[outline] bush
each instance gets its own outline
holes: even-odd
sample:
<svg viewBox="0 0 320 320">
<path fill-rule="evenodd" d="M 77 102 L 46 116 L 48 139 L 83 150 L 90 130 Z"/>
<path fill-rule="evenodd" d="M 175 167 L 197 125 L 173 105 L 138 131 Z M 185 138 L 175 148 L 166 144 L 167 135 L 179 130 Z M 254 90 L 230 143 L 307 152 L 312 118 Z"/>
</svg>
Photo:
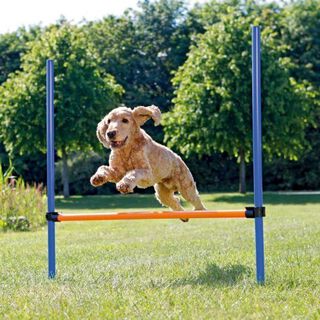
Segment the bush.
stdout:
<svg viewBox="0 0 320 320">
<path fill-rule="evenodd" d="M 0 228 L 4 230 L 24 231 L 33 230 L 45 224 L 45 197 L 42 191 L 42 185 L 34 186 L 30 186 L 24 182 L 22 178 L 15 179 L 12 177 L 13 169 L 12 164 L 4 173 L 1 164 L 0 167 Z"/>
<path fill-rule="evenodd" d="M 187 158 L 183 157 L 193 176 L 196 182 L 198 190 L 201 192 L 225 192 L 229 191 L 236 192 L 239 186 L 239 168 L 236 159 L 227 155 L 226 153 L 214 153 L 210 156 L 206 155 L 199 157 L 194 154 Z M 251 169 L 249 165 L 247 165 L 247 184 L 249 189 L 252 183 L 251 180 Z"/>
<path fill-rule="evenodd" d="M 99 166 L 108 164 L 109 155 L 107 153 L 104 157 L 94 152 L 84 153 L 75 153 L 69 157 L 68 161 L 69 173 L 69 181 L 70 195 L 101 195 L 118 193 L 116 190 L 114 183 L 108 183 L 98 188 L 93 187 L 90 183 L 90 177 L 95 173 Z M 58 161 L 56 165 L 55 170 L 55 190 L 57 194 L 62 193 L 63 188 L 62 181 L 62 161 Z"/>
</svg>

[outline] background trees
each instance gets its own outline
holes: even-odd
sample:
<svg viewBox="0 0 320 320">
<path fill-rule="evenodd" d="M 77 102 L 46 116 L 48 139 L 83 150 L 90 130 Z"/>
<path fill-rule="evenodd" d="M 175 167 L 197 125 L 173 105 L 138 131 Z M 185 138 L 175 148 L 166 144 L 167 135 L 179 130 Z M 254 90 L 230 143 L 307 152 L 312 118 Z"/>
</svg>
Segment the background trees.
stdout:
<svg viewBox="0 0 320 320">
<path fill-rule="evenodd" d="M 183 23 L 186 11 L 183 0 L 170 0 L 148 1 L 140 1 L 138 11 L 129 11 L 119 18 L 111 16 L 106 17 L 102 21 L 90 24 L 87 29 L 90 37 L 98 51 L 101 61 L 100 67 L 103 71 L 114 75 L 118 83 L 126 90 L 122 101 L 130 107 L 143 104 L 157 104 L 164 110 L 168 109 L 171 104 L 172 95 L 171 72 L 177 69 L 185 59 L 190 41 Z"/>
<path fill-rule="evenodd" d="M 320 118 L 320 44 L 319 39 L 320 31 L 320 2 L 315 0 L 309 0 L 303 1 L 299 0 L 292 3 L 284 7 L 281 13 L 281 42 L 286 46 L 285 56 L 289 57 L 293 62 L 291 70 L 291 75 L 300 81 L 309 81 L 309 86 L 308 91 L 314 95 L 314 98 L 309 101 L 308 108 L 312 121 L 307 125 L 305 137 L 309 144 L 309 148 L 305 148 L 298 161 L 290 161 L 275 158 L 271 163 L 266 165 L 266 181 L 271 187 L 276 186 L 289 189 L 300 189 L 304 190 L 306 188 L 315 189 L 319 188 L 319 183 L 320 169 L 319 162 L 320 132 L 319 128 Z"/>
<path fill-rule="evenodd" d="M 32 40 L 36 38 L 40 31 L 40 28 L 34 27 L 27 31 L 25 28 L 20 28 L 15 32 L 0 35 L 0 85 L 8 78 L 9 74 L 16 71 L 20 69 L 21 63 L 21 58 L 23 54 L 27 52 L 27 42 Z M 2 141 L 0 139 L 0 163 L 8 163 L 8 159 L 5 148 Z"/>
<path fill-rule="evenodd" d="M 21 68 L 21 59 L 23 55 L 28 51 L 27 43 L 35 39 L 39 35 L 40 31 L 39 27 L 35 26 L 27 30 L 24 28 L 19 28 L 16 32 L 0 35 L 0 50 L 1 54 L 0 59 L 0 84 L 4 82 L 8 77 L 9 74 Z"/>
<path fill-rule="evenodd" d="M 37 41 L 30 43 L 30 49 L 23 59 L 21 70 L 11 75 L 1 88 L 0 93 L 1 109 L 0 120 L 3 125 L 1 129 L 1 137 L 9 154 L 17 151 L 21 154 L 27 154 L 33 150 L 45 151 L 45 63 L 47 58 L 55 60 L 55 105 L 56 147 L 58 154 L 62 159 L 63 167 L 64 195 L 69 196 L 67 158 L 71 151 L 79 151 L 83 152 L 98 144 L 95 133 L 97 123 L 106 112 L 120 101 L 122 90 L 111 75 L 101 76 L 96 64 L 96 54 L 81 29 L 64 22 L 62 25 L 52 26 Z"/>
<path fill-rule="evenodd" d="M 175 105 L 171 112 L 167 115 L 165 125 L 166 141 L 187 156 L 193 153 L 203 155 L 215 152 L 225 152 L 238 158 L 240 165 L 240 192 L 245 193 L 245 161 L 249 159 L 251 155 L 252 134 L 251 129 L 251 67 L 250 26 L 254 22 L 253 18 L 244 16 L 240 13 L 233 12 L 222 17 L 221 21 L 208 28 L 191 49 L 187 61 L 177 72 L 173 81 L 176 86 L 175 97 L 173 101 Z M 305 128 L 308 121 L 307 105 L 308 100 L 301 87 L 290 76 L 290 60 L 282 58 L 281 45 L 273 38 L 273 31 L 266 26 L 262 33 L 263 44 L 262 57 L 262 94 L 264 138 L 264 152 L 266 156 L 276 155 L 293 159 L 301 153 L 305 144 L 304 137 Z"/>
<path fill-rule="evenodd" d="M 120 101 L 132 107 L 141 104 L 157 104 L 163 112 L 170 110 L 164 124 L 168 143 L 186 158 L 201 190 L 236 190 L 239 173 L 242 178 L 241 190 L 245 191 L 244 184 L 245 160 L 250 163 L 251 149 L 251 126 L 250 23 L 262 24 L 263 36 L 263 82 L 265 185 L 268 189 L 304 189 L 320 187 L 318 153 L 320 143 L 319 122 L 319 60 L 319 0 L 301 0 L 285 5 L 234 0 L 215 1 L 189 8 L 184 0 L 145 0 L 140 2 L 138 10 L 128 10 L 119 17 L 107 16 L 100 21 L 84 23 L 80 26 L 71 26 L 65 19 L 45 28 L 19 29 L 15 33 L 0 35 L 0 161 L 4 162 L 10 157 L 17 171 L 28 181 L 45 181 L 44 127 L 45 83 L 45 61 L 48 56 L 54 59 L 56 68 L 57 152 L 58 168 L 66 167 L 66 155 L 80 152 L 68 162 L 76 176 L 71 186 L 73 192 L 97 192 L 88 186 L 89 164 L 95 166 L 102 158 L 88 150 L 100 151 L 95 135 L 95 126 L 101 116 Z M 147 126 L 147 130 L 157 140 L 163 143 L 163 128 Z M 64 182 L 66 195 L 69 175 L 65 171 L 62 175 Z M 251 169 L 247 175 L 249 186 L 251 182 Z"/>
</svg>

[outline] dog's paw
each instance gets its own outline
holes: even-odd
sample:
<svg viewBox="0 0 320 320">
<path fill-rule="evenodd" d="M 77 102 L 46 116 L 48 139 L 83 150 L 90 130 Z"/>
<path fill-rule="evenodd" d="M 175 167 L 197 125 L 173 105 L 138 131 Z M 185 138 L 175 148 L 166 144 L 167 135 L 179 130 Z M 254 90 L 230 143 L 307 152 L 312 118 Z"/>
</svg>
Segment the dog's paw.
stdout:
<svg viewBox="0 0 320 320">
<path fill-rule="evenodd" d="M 125 194 L 133 192 L 133 188 L 127 183 L 123 181 L 121 181 L 116 184 L 116 188 L 120 193 Z"/>
<path fill-rule="evenodd" d="M 105 181 L 105 177 L 102 175 L 97 174 L 93 175 L 90 179 L 90 182 L 92 186 L 97 187 L 103 185 Z"/>
</svg>

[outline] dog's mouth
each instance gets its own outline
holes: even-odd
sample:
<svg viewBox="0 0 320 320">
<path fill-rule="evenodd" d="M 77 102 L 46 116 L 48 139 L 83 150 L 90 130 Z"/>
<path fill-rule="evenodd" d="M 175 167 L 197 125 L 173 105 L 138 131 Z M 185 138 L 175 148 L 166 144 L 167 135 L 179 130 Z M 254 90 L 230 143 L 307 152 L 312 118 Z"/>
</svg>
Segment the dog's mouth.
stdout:
<svg viewBox="0 0 320 320">
<path fill-rule="evenodd" d="M 126 142 L 128 138 L 128 135 L 124 140 L 120 141 L 110 141 L 111 147 L 114 148 L 120 148 L 125 145 Z"/>
</svg>

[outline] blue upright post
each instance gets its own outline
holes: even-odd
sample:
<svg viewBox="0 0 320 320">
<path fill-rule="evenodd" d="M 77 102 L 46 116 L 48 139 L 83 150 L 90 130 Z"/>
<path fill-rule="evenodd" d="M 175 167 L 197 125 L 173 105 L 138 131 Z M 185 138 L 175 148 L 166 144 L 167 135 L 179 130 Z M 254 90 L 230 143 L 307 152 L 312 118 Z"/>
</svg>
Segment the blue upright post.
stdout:
<svg viewBox="0 0 320 320">
<path fill-rule="evenodd" d="M 261 138 L 262 140 L 261 117 L 261 73 L 260 40 L 260 27 L 254 25 L 252 28 L 252 107 L 253 141 L 253 163 L 254 185 L 254 204 L 256 208 L 262 208 L 263 206 L 262 171 L 262 145 Z M 259 284 L 263 284 L 265 280 L 264 259 L 264 248 L 263 225 L 263 217 L 255 217 L 255 230 L 256 252 L 256 271 L 257 281 Z"/>
<path fill-rule="evenodd" d="M 54 102 L 53 104 L 54 96 L 54 66 L 52 60 L 47 60 L 46 67 L 46 92 L 47 96 L 46 99 L 47 117 L 46 121 L 47 125 L 47 190 L 48 212 L 55 212 L 54 185 Z M 56 273 L 55 241 L 55 222 L 51 221 L 48 221 L 48 278 L 54 278 Z"/>
</svg>

